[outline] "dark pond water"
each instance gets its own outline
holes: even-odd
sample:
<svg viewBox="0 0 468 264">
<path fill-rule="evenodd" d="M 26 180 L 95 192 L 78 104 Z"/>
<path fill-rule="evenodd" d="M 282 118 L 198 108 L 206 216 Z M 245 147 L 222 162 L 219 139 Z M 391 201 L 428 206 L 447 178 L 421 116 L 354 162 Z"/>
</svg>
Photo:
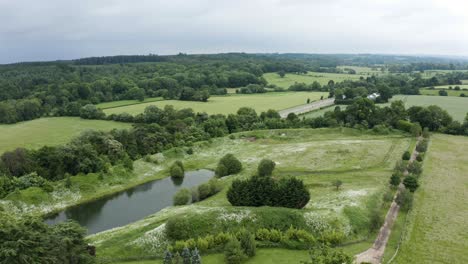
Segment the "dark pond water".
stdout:
<svg viewBox="0 0 468 264">
<path fill-rule="evenodd" d="M 69 219 L 73 219 L 88 229 L 88 234 L 92 234 L 116 227 L 125 225 L 143 218 L 164 208 L 172 205 L 173 195 L 181 188 L 189 188 L 200 184 L 206 182 L 214 176 L 214 172 L 209 170 L 198 170 L 194 171 L 186 172 L 183 180 L 176 181 L 170 177 L 146 183 L 116 194 L 91 202 L 72 207 L 50 217 L 45 220 L 47 224 L 55 224 Z"/>
</svg>

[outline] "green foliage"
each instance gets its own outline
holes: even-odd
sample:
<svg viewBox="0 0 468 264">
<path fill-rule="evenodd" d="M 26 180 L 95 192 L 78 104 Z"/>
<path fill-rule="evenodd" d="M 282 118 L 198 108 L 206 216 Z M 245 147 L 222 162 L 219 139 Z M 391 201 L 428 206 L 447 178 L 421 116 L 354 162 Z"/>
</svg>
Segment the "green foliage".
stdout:
<svg viewBox="0 0 468 264">
<path fill-rule="evenodd" d="M 267 159 L 262 159 L 259 164 L 258 167 L 257 171 L 259 176 L 271 176 L 276 164 L 274 161 Z"/>
<path fill-rule="evenodd" d="M 191 202 L 192 197 L 192 193 L 190 189 L 185 188 L 181 188 L 183 189 L 178 190 L 176 194 L 174 195 L 173 200 L 173 204 L 176 206 L 181 205 L 185 205 Z"/>
<path fill-rule="evenodd" d="M 170 251 L 168 250 L 167 249 L 164 253 L 163 262 L 163 264 L 172 264 L 172 255 Z"/>
<path fill-rule="evenodd" d="M 403 211 L 408 211 L 412 208 L 413 198 L 413 193 L 410 191 L 406 189 L 405 189 L 401 191 L 397 194 L 396 201 L 397 203 Z"/>
<path fill-rule="evenodd" d="M 225 263 L 230 264 L 239 264 L 243 262 L 243 261 L 247 259 L 247 257 L 244 252 L 241 246 L 241 243 L 235 238 L 231 238 L 227 244 L 226 244 L 224 252 L 225 258 Z"/>
<path fill-rule="evenodd" d="M 408 166 L 408 172 L 411 174 L 418 176 L 422 173 L 422 163 L 416 161 L 412 161 Z"/>
<path fill-rule="evenodd" d="M 402 160 L 410 160 L 411 156 L 411 153 L 409 151 L 405 151 L 403 155 L 402 156 Z"/>
<path fill-rule="evenodd" d="M 401 178 L 400 173 L 393 173 L 390 179 L 390 184 L 395 187 L 397 187 L 401 182 Z"/>
<path fill-rule="evenodd" d="M 87 245 L 84 238 L 86 233 L 84 229 L 77 224 L 72 222 L 65 222 L 53 226 L 49 226 L 40 219 L 28 217 L 17 219 L 4 213 L 0 212 L 0 242 L 0 259 L 2 263 L 63 263 L 67 264 L 82 263 L 94 263 L 94 259 L 89 254 L 86 249 Z"/>
<path fill-rule="evenodd" d="M 170 173 L 171 177 L 178 178 L 184 178 L 184 169 L 183 165 L 181 161 L 177 161 L 173 163 L 170 168 Z"/>
<path fill-rule="evenodd" d="M 181 256 L 183 259 L 183 264 L 191 264 L 191 256 L 192 258 L 190 250 L 186 247 L 182 250 Z"/>
<path fill-rule="evenodd" d="M 426 152 L 427 150 L 429 141 L 426 139 L 424 139 L 418 143 L 416 147 L 416 150 L 419 152 Z"/>
<path fill-rule="evenodd" d="M 245 255 L 249 257 L 252 257 L 256 255 L 256 247 L 255 236 L 243 228 L 237 235 L 238 240 L 239 238 L 240 243 Z"/>
<path fill-rule="evenodd" d="M 310 251 L 310 262 L 306 262 L 304 263 L 317 264 L 352 264 L 354 259 L 350 256 L 346 254 L 341 250 L 336 250 L 332 249 L 328 246 L 324 245 L 320 245 L 320 246 L 313 247 Z"/>
<path fill-rule="evenodd" d="M 333 185 L 336 189 L 337 192 L 342 185 L 344 183 L 340 180 L 335 180 L 333 181 L 332 182 L 332 187 Z"/>
<path fill-rule="evenodd" d="M 310 198 L 309 192 L 301 180 L 299 180 L 293 177 L 280 179 L 278 182 L 269 177 L 264 177 L 254 176 L 247 180 L 235 180 L 228 191 L 227 196 L 228 200 L 232 205 L 239 206 L 276 206 L 292 208 L 301 208 L 306 205 Z"/>
<path fill-rule="evenodd" d="M 403 181 L 404 186 L 412 192 L 414 192 L 419 186 L 417 178 L 413 176 L 407 176 Z"/>
<path fill-rule="evenodd" d="M 232 154 L 227 154 L 221 158 L 219 162 L 216 170 L 216 174 L 218 177 L 222 177 L 228 175 L 235 174 L 239 173 L 242 169 L 242 165 L 240 161 Z"/>
</svg>

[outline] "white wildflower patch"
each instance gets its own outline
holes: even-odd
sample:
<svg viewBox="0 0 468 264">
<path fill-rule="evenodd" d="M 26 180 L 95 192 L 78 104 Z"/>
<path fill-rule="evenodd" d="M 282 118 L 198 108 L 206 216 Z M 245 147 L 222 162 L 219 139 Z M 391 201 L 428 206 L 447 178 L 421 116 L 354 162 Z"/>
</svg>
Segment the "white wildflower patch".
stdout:
<svg viewBox="0 0 468 264">
<path fill-rule="evenodd" d="M 342 233 L 347 236 L 351 233 L 351 227 L 348 219 L 339 214 L 332 213 L 328 212 L 319 211 L 319 212 L 315 211 L 311 211 L 304 214 L 304 218 L 308 226 L 313 230 L 318 233 L 320 233 L 329 230 L 334 229 Z"/>
<path fill-rule="evenodd" d="M 148 251 L 154 253 L 162 252 L 163 250 L 167 248 L 168 242 L 167 238 L 165 234 L 165 228 L 166 226 L 167 225 L 163 224 L 152 230 L 146 232 L 140 237 L 133 241 L 128 244 L 143 248 Z"/>
<path fill-rule="evenodd" d="M 331 192 L 327 195 L 318 200 L 311 200 L 306 206 L 306 208 L 322 209 L 326 209 L 331 210 L 336 212 L 340 212 L 345 206 L 360 206 L 363 200 L 371 191 L 371 189 L 362 189 L 358 190 L 336 191 Z"/>
<path fill-rule="evenodd" d="M 250 210 L 242 210 L 244 211 L 232 212 L 221 212 L 217 219 L 222 221 L 229 222 L 235 222 L 239 223 L 244 220 L 247 219 L 251 220 L 249 221 L 255 221 L 254 216 L 251 212 Z"/>
</svg>

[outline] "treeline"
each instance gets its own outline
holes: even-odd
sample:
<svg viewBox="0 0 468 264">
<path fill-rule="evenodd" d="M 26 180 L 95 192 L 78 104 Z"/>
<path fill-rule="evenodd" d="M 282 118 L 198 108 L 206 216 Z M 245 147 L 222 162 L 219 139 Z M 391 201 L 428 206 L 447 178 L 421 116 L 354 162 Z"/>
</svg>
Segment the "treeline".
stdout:
<svg viewBox="0 0 468 264">
<path fill-rule="evenodd" d="M 397 64 L 389 65 L 388 67 L 388 71 L 392 73 L 404 73 L 419 72 L 423 72 L 427 70 L 468 70 L 468 66 L 465 62 L 465 64 L 455 63 L 435 63 L 425 62 L 421 62 L 419 63 L 401 64 Z"/>
</svg>

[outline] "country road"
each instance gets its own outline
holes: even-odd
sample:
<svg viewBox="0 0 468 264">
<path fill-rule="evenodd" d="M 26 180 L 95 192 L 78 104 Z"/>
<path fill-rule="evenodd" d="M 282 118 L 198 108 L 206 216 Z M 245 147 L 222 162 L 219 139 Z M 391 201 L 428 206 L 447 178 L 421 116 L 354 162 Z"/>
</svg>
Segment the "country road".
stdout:
<svg viewBox="0 0 468 264">
<path fill-rule="evenodd" d="M 325 107 L 333 105 L 335 100 L 334 98 L 330 98 L 326 99 L 312 102 L 308 104 L 301 105 L 293 107 L 279 111 L 281 118 L 286 118 L 290 113 L 294 113 L 297 115 L 305 113 Z"/>
</svg>

